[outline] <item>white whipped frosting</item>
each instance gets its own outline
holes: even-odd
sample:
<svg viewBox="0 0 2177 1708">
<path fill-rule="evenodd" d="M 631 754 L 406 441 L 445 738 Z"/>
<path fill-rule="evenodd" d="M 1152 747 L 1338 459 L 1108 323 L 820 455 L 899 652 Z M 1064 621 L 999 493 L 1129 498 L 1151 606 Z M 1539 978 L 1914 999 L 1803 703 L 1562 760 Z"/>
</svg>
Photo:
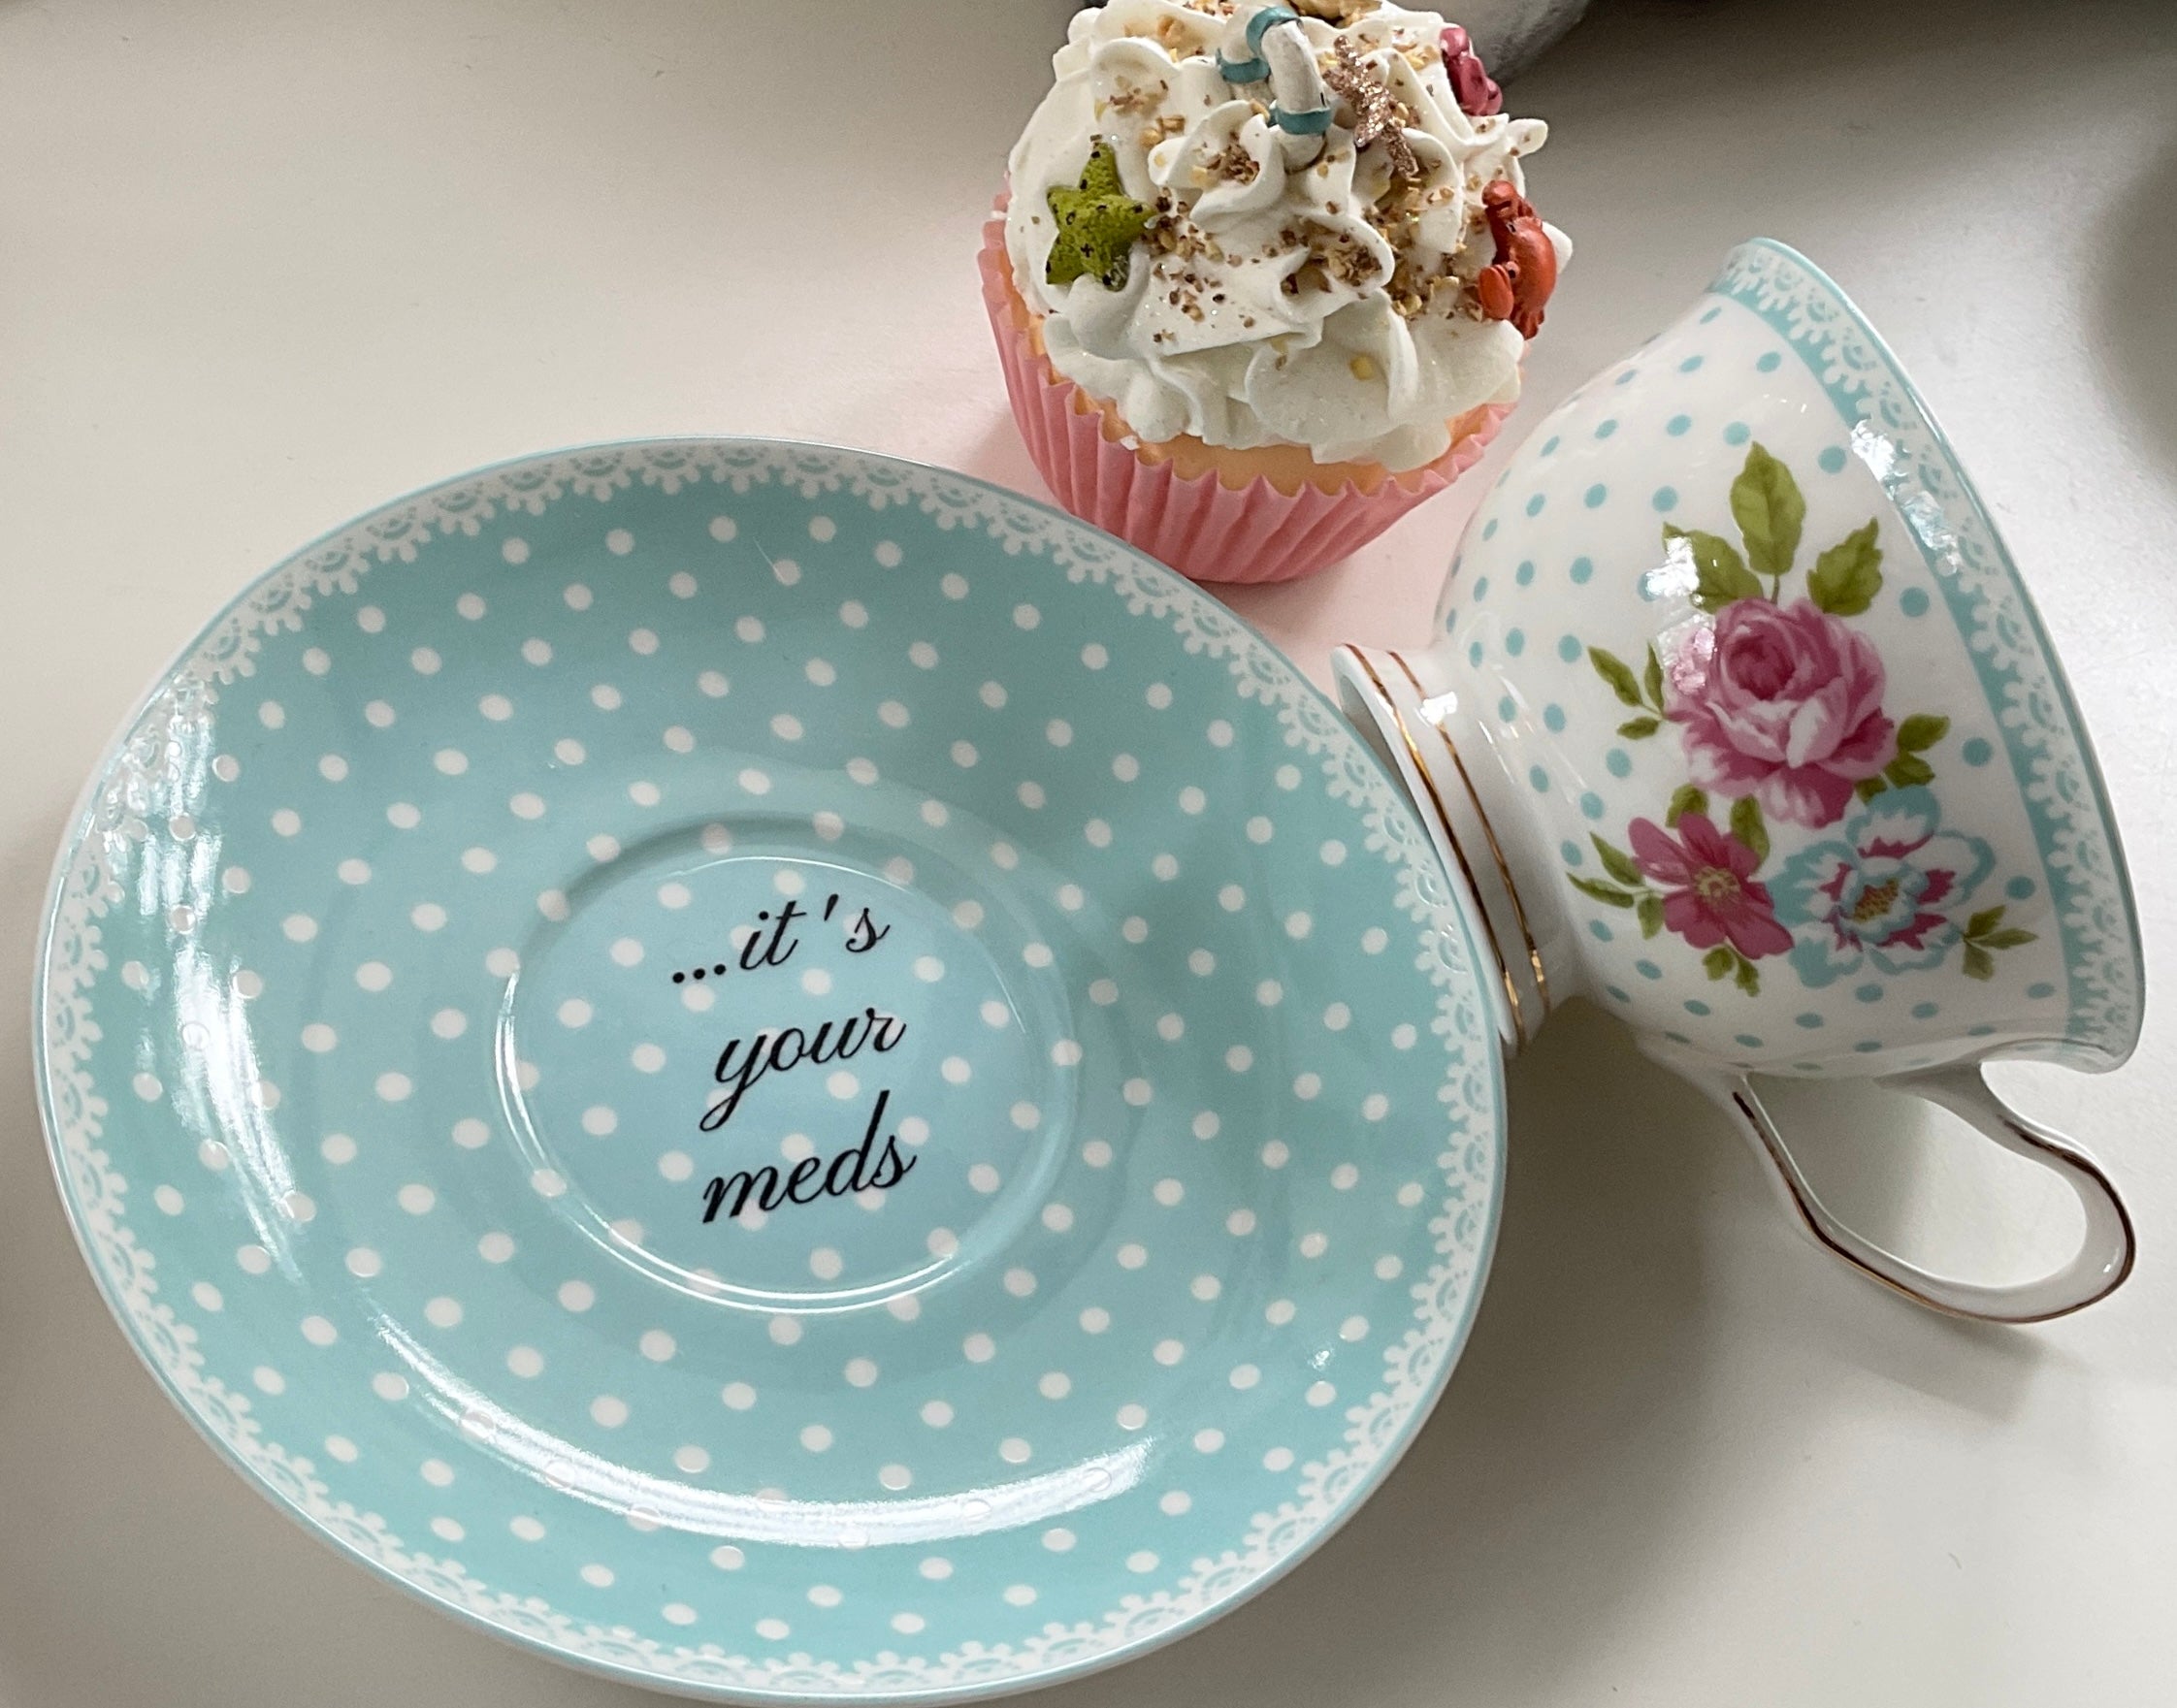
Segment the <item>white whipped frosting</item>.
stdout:
<svg viewBox="0 0 2177 1708">
<path fill-rule="evenodd" d="M 1351 129 L 1333 123 L 1318 161 L 1289 170 L 1265 85 L 1229 83 L 1218 70 L 1218 52 L 1255 8 L 1226 0 L 1117 0 L 1077 16 L 1054 63 L 1056 81 L 1011 154 L 1006 243 L 1023 299 L 1043 316 L 1043 340 L 1056 370 L 1118 410 L 1145 442 L 1189 434 L 1219 447 L 1305 444 L 1318 463 L 1368 461 L 1401 471 L 1434 461 L 1449 446 L 1448 421 L 1480 404 L 1516 399 L 1523 338 L 1511 325 L 1479 317 L 1470 280 L 1495 258 L 1480 201 L 1482 187 L 1500 177 L 1523 187 L 1520 161 L 1546 139 L 1541 120 L 1469 116 L 1457 104 L 1439 49 L 1444 17 L 1392 5 L 1354 6 L 1345 26 L 1307 16 L 1299 25 L 1324 63 L 1340 35 L 1413 116 L 1405 134 L 1423 175 L 1417 185 L 1393 178 L 1382 143 L 1355 152 Z M 1166 210 L 1167 242 L 1137 241 L 1124 288 L 1113 292 L 1089 275 L 1050 286 L 1045 272 L 1056 230 L 1048 190 L 1076 184 L 1099 138 L 1113 147 L 1127 195 Z M 1372 210 L 1402 239 L 1397 249 L 1367 216 Z M 1401 225 L 1389 216 L 1402 199 L 1411 217 Z M 1562 262 L 1571 244 L 1551 229 Z"/>
</svg>

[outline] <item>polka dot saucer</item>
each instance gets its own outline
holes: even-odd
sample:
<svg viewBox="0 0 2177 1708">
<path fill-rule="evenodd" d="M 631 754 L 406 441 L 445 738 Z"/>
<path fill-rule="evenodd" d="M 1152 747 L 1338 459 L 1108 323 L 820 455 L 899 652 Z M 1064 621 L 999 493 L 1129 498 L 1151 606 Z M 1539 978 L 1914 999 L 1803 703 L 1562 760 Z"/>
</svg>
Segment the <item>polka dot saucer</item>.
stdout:
<svg viewBox="0 0 2177 1708">
<path fill-rule="evenodd" d="M 1476 955 L 1423 831 L 1373 756 L 1295 670 L 1208 596 L 1095 530 L 970 479 L 855 452 L 709 439 L 607 446 L 510 464 L 385 506 L 277 566 L 218 618 L 154 690 L 92 782 L 59 860 L 41 957 L 41 1096 L 63 1195 L 91 1268 L 126 1332 L 176 1402 L 246 1477 L 340 1548 L 447 1610 L 564 1660 L 695 1694 L 745 1699 L 961 1700 L 1093 1669 L 1201 1625 L 1298 1561 L 1363 1499 L 1414 1433 L 1456 1360 L 1484 1274 L 1499 1205 L 1502 1088 Z"/>
</svg>

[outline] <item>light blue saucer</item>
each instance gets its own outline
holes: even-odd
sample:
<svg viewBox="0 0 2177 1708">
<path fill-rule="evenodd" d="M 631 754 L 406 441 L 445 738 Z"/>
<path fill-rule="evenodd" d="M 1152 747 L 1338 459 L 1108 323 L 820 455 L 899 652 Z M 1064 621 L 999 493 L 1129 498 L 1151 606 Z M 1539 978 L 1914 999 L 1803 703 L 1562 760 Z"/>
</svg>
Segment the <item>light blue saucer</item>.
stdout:
<svg viewBox="0 0 2177 1708">
<path fill-rule="evenodd" d="M 1352 1510 L 1410 1440 L 1456 1360 L 1491 1249 L 1502 1160 L 1500 1078 L 1475 956 L 1423 832 L 1371 755 L 1293 668 L 1209 597 L 1097 532 L 976 481 L 858 453 L 761 441 L 614 445 L 512 464 L 392 503 L 274 569 L 206 630 L 133 720 L 91 787 L 60 859 L 41 961 L 41 1092 L 62 1191 L 92 1269 L 131 1339 L 187 1415 L 266 1494 L 363 1563 L 451 1611 L 569 1661 L 702 1695 L 962 1699 L 1094 1668 L 1204 1623 L 1292 1564 Z"/>
</svg>

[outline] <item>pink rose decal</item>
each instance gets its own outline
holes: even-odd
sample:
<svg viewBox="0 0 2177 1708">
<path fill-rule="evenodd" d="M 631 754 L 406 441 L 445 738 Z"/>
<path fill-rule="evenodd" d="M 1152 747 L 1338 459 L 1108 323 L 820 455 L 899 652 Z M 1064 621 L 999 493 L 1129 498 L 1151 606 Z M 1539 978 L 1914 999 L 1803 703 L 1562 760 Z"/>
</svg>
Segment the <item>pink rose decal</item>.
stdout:
<svg viewBox="0 0 2177 1708">
<path fill-rule="evenodd" d="M 1776 918 L 1770 889 L 1753 878 L 1762 856 L 1737 837 L 1720 830 L 1705 814 L 1690 812 L 1678 819 L 1676 838 L 1648 819 L 1634 820 L 1629 828 L 1632 856 L 1641 873 L 1660 890 L 1663 926 L 1698 950 L 1727 947 L 1749 961 L 1789 951 L 1795 939 Z"/>
<path fill-rule="evenodd" d="M 1723 605 L 1712 629 L 1704 629 L 1670 662 L 1665 717 L 1679 725 L 1694 783 L 1728 797 L 1753 795 L 1771 819 L 1819 829 L 1842 819 L 1860 783 L 1880 776 L 1895 752 L 1896 724 L 1881 710 L 1886 672 L 1872 642 L 1804 597 L 1787 606 L 1748 596 Z"/>
<path fill-rule="evenodd" d="M 1614 732 L 1625 743 L 1648 742 L 1676 725 L 1685 767 L 1660 817 L 1631 819 L 1624 849 L 1590 831 L 1599 876 L 1576 845 L 1565 844 L 1566 882 L 1589 901 L 1631 913 L 1644 941 L 1668 933 L 1697 951 L 1706 978 L 1759 997 L 1762 960 L 1781 956 L 1805 988 L 1822 988 L 1844 977 L 1901 976 L 1936 967 L 1962 944 L 1963 973 L 1984 982 L 1998 976 L 1997 952 L 2036 941 L 2033 932 L 2005 924 L 2002 905 L 1957 917 L 1996 861 L 1984 839 L 1943 829 L 1931 755 L 1950 734 L 1949 717 L 1923 711 L 1895 722 L 1883 709 L 1887 674 L 1874 643 L 1846 620 L 1866 616 L 1886 592 L 1879 518 L 1844 534 L 1804 567 L 1802 596 L 1786 603 L 1785 583 L 1797 573 L 1807 504 L 1791 470 L 1757 441 L 1727 495 L 1738 537 L 1665 523 L 1663 570 L 1643 569 L 1710 619 L 1673 627 L 1685 637 L 1667 663 L 1654 640 L 1633 661 L 1590 644 L 1587 659 L 1625 712 Z M 1759 875 L 1772 854 L 1770 822 L 1803 828 L 1778 851 L 1782 868 L 1765 883 Z M 1634 775 L 1624 749 L 1608 756 L 1613 776 Z M 1613 927 L 1589 920 L 1599 941 L 1613 942 Z M 1842 822 L 1823 842 L 1805 836 Z"/>
</svg>

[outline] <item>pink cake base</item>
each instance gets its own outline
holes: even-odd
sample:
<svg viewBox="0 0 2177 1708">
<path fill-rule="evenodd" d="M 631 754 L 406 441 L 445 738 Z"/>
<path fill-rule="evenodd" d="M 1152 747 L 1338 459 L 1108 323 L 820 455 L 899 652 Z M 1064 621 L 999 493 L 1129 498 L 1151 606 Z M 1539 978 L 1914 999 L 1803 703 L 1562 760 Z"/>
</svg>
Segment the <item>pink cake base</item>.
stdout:
<svg viewBox="0 0 2177 1708">
<path fill-rule="evenodd" d="M 1004 243 L 1003 203 L 986 228 L 979 263 L 984 293 L 1017 424 L 1034 464 L 1061 506 L 1199 582 L 1256 585 L 1305 577 L 1340 561 L 1439 492 L 1478 460 L 1510 410 L 1494 404 L 1479 412 L 1479 423 L 1429 465 L 1384 479 L 1373 493 L 1351 483 L 1332 494 L 1309 484 L 1289 496 L 1261 476 L 1235 490 L 1212 470 L 1188 477 L 1106 436 L 1104 412 L 1034 348 L 1024 327 Z"/>
</svg>

